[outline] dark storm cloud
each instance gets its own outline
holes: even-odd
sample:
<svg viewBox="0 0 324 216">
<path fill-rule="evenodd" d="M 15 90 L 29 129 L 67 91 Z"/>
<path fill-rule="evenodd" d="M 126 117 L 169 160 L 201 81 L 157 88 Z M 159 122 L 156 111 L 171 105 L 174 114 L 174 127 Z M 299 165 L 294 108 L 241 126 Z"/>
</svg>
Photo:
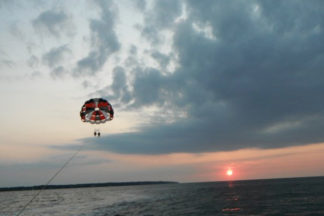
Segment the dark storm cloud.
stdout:
<svg viewBox="0 0 324 216">
<path fill-rule="evenodd" d="M 131 94 L 133 105 L 139 109 L 146 106 L 158 105 L 162 111 L 183 110 L 186 114 L 187 118 L 175 118 L 173 122 L 161 121 L 148 126 L 141 127 L 138 132 L 112 135 L 99 139 L 83 141 L 99 148 L 122 153 L 154 154 L 178 152 L 202 152 L 239 149 L 252 147 L 263 148 L 272 148 L 320 142 L 324 142 L 324 101 L 322 97 L 324 90 L 324 29 L 323 1 L 286 1 L 280 2 L 268 1 L 197 1 L 186 1 L 187 19 L 171 26 L 174 31 L 173 42 L 173 52 L 177 54 L 178 66 L 175 72 L 169 75 L 163 75 L 158 69 L 141 67 L 133 70 L 134 78 L 131 84 Z M 156 6 L 155 11 L 160 18 L 149 21 L 147 26 L 155 28 L 173 20 L 166 20 L 159 15 L 166 14 L 171 10 L 171 17 L 177 17 L 169 7 Z M 153 34 L 152 40 L 157 36 Z"/>
<path fill-rule="evenodd" d="M 100 11 L 100 19 L 94 19 L 90 20 L 91 40 L 91 48 L 89 54 L 84 58 L 78 61 L 77 66 L 74 72 L 74 76 L 87 75 L 92 75 L 99 71 L 107 60 L 109 56 L 120 49 L 120 44 L 114 30 L 115 20 L 115 10 L 114 5 L 112 1 L 98 0 L 94 2 L 96 2 Z"/>
<path fill-rule="evenodd" d="M 32 21 L 32 23 L 35 29 L 39 30 L 42 32 L 48 33 L 56 37 L 60 37 L 63 33 L 67 35 L 72 35 L 74 31 L 74 28 L 71 21 L 71 18 L 63 11 L 47 10 L 40 14 L 36 19 Z"/>
</svg>

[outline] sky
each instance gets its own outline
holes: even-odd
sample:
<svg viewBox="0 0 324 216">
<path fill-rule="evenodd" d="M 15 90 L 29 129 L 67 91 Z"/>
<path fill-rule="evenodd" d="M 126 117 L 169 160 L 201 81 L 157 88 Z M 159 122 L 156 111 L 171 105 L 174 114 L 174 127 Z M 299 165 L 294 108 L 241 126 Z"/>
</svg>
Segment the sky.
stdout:
<svg viewBox="0 0 324 216">
<path fill-rule="evenodd" d="M 324 87 L 324 2 L 320 0 L 288 0 L 284 1 L 258 0 L 239 1 L 211 0 L 200 1 L 192 0 L 52 0 L 9 1 L 0 0 L 0 120 L 0 187 L 23 186 L 43 184 L 82 146 L 82 150 L 51 184 L 69 184 L 97 182 L 154 181 L 160 180 L 186 182 L 220 181 L 250 179 L 320 176 L 324 175 L 324 102 L 322 98 Z M 101 125 L 93 125 L 81 122 L 79 114 L 81 107 L 86 100 L 98 97 L 106 98 L 112 105 L 115 112 L 114 120 Z M 93 129 L 100 129 L 102 137 L 93 137 Z M 233 172 L 232 176 L 225 175 L 230 168 Z"/>
</svg>

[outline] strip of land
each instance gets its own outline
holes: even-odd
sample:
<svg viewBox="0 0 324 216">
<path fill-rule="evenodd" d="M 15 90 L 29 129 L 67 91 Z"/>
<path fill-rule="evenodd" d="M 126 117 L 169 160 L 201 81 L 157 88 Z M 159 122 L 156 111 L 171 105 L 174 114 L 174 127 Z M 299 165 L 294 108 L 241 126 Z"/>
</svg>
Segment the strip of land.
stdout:
<svg viewBox="0 0 324 216">
<path fill-rule="evenodd" d="M 142 185 L 146 185 L 165 184 L 176 184 L 179 182 L 165 181 L 141 181 L 139 182 L 117 182 L 97 183 L 91 183 L 79 184 L 59 185 L 45 185 L 29 186 L 9 187 L 4 188 L 0 188 L 0 191 L 19 191 L 26 190 L 55 189 L 61 189 L 76 188 L 95 187 L 99 187 L 118 186 L 127 186 Z"/>
</svg>

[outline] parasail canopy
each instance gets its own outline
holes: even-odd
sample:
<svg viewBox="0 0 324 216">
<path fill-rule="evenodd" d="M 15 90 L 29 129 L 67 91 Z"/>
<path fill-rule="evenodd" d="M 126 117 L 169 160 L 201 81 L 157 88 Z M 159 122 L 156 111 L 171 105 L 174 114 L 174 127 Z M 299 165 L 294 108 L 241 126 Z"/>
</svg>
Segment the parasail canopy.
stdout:
<svg viewBox="0 0 324 216">
<path fill-rule="evenodd" d="M 80 114 L 81 120 L 84 122 L 88 122 L 94 124 L 99 124 L 104 123 L 113 119 L 114 113 L 113 109 L 111 105 L 107 100 L 100 98 L 94 98 L 85 102 L 81 109 Z"/>
</svg>

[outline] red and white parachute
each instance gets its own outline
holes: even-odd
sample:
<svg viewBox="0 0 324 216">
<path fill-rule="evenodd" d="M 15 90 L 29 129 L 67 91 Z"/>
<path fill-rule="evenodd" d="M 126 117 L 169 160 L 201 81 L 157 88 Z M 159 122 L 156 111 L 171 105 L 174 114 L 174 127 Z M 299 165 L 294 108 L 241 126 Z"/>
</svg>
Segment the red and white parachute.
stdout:
<svg viewBox="0 0 324 216">
<path fill-rule="evenodd" d="M 81 109 L 80 114 L 81 120 L 84 122 L 88 122 L 92 124 L 99 124 L 107 122 L 112 120 L 114 116 L 114 112 L 112 107 L 110 103 L 106 100 L 101 98 L 93 98 L 85 102 Z"/>
</svg>

